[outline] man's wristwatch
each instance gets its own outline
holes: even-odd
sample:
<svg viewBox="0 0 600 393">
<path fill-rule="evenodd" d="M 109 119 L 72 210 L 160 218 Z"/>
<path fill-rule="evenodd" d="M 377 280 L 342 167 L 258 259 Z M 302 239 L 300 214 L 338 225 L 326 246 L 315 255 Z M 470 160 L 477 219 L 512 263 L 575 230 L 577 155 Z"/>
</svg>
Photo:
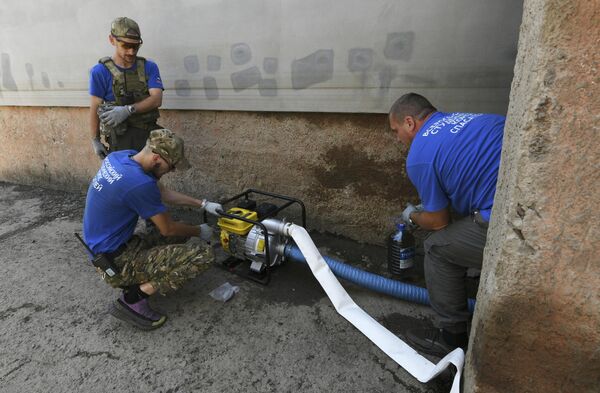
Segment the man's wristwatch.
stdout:
<svg viewBox="0 0 600 393">
<path fill-rule="evenodd" d="M 417 227 L 417 225 L 412 219 L 410 215 L 410 213 L 408 218 L 411 225 Z"/>
<path fill-rule="evenodd" d="M 135 107 L 133 106 L 135 105 L 127 105 L 126 107 L 128 111 L 130 114 L 134 114 L 136 111 Z"/>
</svg>

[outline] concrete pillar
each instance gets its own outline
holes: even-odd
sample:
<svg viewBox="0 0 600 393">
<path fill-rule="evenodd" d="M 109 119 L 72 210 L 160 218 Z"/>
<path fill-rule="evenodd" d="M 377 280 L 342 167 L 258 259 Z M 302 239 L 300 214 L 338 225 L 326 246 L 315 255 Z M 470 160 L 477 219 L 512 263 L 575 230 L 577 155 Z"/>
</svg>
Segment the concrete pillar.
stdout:
<svg viewBox="0 0 600 393">
<path fill-rule="evenodd" d="M 596 0 L 526 0 L 505 133 L 501 169 L 489 233 L 466 367 L 465 392 L 600 392 L 600 132 L 600 29 L 600 3 Z"/>
</svg>

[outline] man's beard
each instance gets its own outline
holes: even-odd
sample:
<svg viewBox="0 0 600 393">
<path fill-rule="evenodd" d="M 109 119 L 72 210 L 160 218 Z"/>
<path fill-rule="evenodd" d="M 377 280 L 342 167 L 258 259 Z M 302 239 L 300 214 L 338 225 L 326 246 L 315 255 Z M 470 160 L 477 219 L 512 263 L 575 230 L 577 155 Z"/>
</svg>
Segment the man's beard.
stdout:
<svg viewBox="0 0 600 393">
<path fill-rule="evenodd" d="M 134 56 L 125 55 L 124 54 L 123 59 L 126 63 L 133 64 L 135 62 L 136 58 L 135 54 Z"/>
</svg>

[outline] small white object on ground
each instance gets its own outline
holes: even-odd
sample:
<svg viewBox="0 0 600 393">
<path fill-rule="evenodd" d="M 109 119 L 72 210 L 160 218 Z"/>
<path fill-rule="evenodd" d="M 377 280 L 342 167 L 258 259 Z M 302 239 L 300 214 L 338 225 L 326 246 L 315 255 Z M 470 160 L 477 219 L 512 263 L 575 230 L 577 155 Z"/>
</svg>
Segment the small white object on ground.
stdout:
<svg viewBox="0 0 600 393">
<path fill-rule="evenodd" d="M 239 286 L 232 286 L 229 282 L 225 282 L 225 283 L 211 291 L 209 295 L 216 300 L 223 301 L 221 302 L 226 302 L 233 297 L 235 293 L 239 292 Z"/>
</svg>

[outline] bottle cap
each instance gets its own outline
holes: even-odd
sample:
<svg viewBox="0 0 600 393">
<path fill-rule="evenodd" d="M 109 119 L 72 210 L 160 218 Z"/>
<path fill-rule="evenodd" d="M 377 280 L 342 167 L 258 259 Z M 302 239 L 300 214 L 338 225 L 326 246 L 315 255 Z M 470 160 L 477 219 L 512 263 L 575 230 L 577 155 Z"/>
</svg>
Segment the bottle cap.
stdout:
<svg viewBox="0 0 600 393">
<path fill-rule="evenodd" d="M 399 231 L 403 231 L 405 228 L 405 224 L 401 223 L 397 223 L 396 225 L 396 229 Z"/>
</svg>

